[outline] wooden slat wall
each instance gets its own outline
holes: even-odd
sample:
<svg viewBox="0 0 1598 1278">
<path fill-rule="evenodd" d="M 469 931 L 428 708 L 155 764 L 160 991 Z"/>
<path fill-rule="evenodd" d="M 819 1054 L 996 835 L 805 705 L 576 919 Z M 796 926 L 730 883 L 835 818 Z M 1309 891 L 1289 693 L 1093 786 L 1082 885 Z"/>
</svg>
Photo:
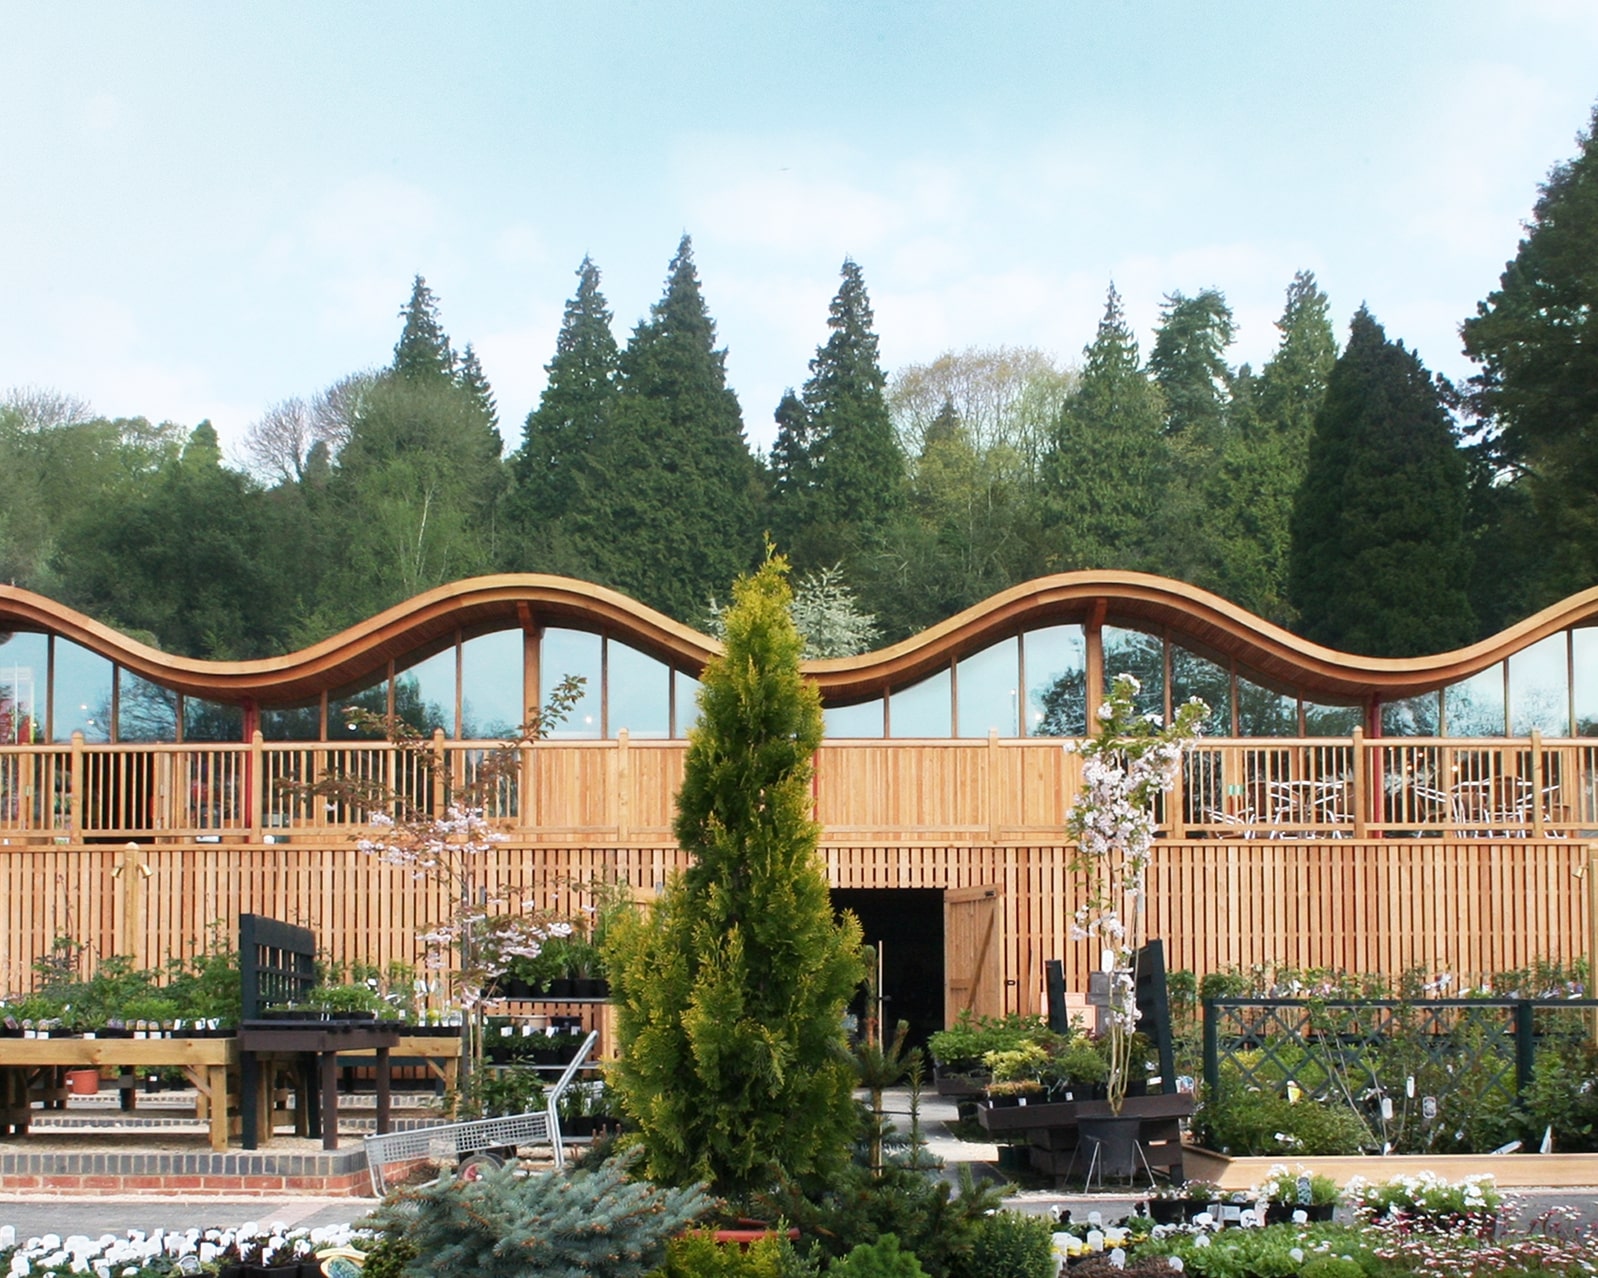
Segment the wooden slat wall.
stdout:
<svg viewBox="0 0 1598 1278">
<path fill-rule="evenodd" d="M 1572 960 L 1588 951 L 1587 892 L 1574 874 L 1594 850 L 1576 840 L 1514 840 L 1161 841 L 1150 880 L 1149 933 L 1166 938 L 1170 966 L 1205 972 L 1232 965 L 1326 966 L 1394 975 L 1412 967 L 1451 972 L 1466 983 L 1543 958 Z M 32 985 L 31 966 L 58 934 L 88 942 L 94 954 L 130 953 L 145 966 L 193 951 L 215 926 L 230 944 L 239 912 L 255 911 L 312 927 L 333 960 L 419 963 L 418 936 L 448 916 L 450 906 L 438 885 L 415 882 L 405 870 L 378 864 L 345 842 L 282 845 L 179 843 L 137 847 L 29 847 L 0 854 L 0 986 L 15 991 Z M 1042 966 L 1047 958 L 1064 958 L 1071 988 L 1082 988 L 1091 959 L 1084 946 L 1066 940 L 1069 914 L 1077 902 L 1066 846 L 924 844 L 911 846 L 826 843 L 821 852 L 831 884 L 846 888 L 961 888 L 993 885 L 1001 892 L 1001 973 L 1009 1007 L 1039 1011 Z M 667 846 L 585 847 L 501 845 L 482 860 L 480 880 L 491 894 L 576 909 L 571 881 L 620 878 L 647 895 L 686 863 L 679 850 Z"/>
</svg>

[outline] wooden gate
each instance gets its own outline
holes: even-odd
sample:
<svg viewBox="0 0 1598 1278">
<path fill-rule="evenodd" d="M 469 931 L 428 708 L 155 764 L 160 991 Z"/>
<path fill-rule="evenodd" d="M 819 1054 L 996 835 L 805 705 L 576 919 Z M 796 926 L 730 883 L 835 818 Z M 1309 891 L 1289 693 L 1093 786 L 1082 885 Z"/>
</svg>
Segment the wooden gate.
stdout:
<svg viewBox="0 0 1598 1278">
<path fill-rule="evenodd" d="M 952 1025 L 961 1012 L 968 1010 L 974 1015 L 999 1016 L 1004 1012 L 1002 976 L 1001 895 L 997 886 L 983 886 L 948 890 L 944 896 L 945 974 L 945 1025 Z"/>
</svg>

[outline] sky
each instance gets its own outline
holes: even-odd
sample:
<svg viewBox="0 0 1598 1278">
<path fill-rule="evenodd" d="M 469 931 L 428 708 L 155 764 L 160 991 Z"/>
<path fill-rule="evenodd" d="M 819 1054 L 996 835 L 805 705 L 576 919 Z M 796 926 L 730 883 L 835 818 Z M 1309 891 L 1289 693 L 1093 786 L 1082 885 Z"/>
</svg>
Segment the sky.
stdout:
<svg viewBox="0 0 1598 1278">
<path fill-rule="evenodd" d="M 594 0 L 161 3 L 0 0 L 0 390 L 39 386 L 86 399 L 97 414 L 215 424 L 229 453 L 266 408 L 390 360 L 413 275 L 426 277 L 455 348 L 473 343 L 495 392 L 508 448 L 537 401 L 580 261 L 593 257 L 622 342 L 659 297 L 678 239 L 687 232 L 752 446 L 769 447 L 778 399 L 806 378 L 846 256 L 863 268 L 886 372 L 968 347 L 1036 346 L 1069 366 L 1091 339 L 1113 280 L 1146 353 L 1166 294 L 1220 288 L 1239 320 L 1231 362 L 1264 363 L 1293 273 L 1309 268 L 1328 294 L 1340 337 L 1360 303 L 1437 372 L 1468 376 L 1456 329 L 1499 280 L 1550 167 L 1573 156 L 1598 98 L 1598 5 L 1588 0 L 1261 0 L 1010 0 L 999 6 L 937 0 Z"/>
</svg>

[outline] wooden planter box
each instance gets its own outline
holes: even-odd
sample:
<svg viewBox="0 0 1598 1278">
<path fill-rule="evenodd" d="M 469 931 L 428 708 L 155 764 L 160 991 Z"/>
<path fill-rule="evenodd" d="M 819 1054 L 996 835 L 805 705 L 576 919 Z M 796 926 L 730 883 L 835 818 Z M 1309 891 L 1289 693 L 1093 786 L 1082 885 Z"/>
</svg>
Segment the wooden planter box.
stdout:
<svg viewBox="0 0 1598 1278">
<path fill-rule="evenodd" d="M 1584 1187 L 1598 1184 L 1598 1153 L 1479 1155 L 1415 1155 L 1300 1157 L 1288 1155 L 1249 1157 L 1229 1157 L 1191 1144 L 1186 1150 L 1184 1166 L 1187 1176 L 1216 1184 L 1223 1189 L 1245 1189 L 1264 1180 L 1271 1167 L 1285 1164 L 1328 1176 L 1342 1186 L 1356 1176 L 1375 1183 L 1428 1171 L 1452 1181 L 1479 1174 L 1491 1175 L 1498 1189 L 1534 1187 Z"/>
</svg>

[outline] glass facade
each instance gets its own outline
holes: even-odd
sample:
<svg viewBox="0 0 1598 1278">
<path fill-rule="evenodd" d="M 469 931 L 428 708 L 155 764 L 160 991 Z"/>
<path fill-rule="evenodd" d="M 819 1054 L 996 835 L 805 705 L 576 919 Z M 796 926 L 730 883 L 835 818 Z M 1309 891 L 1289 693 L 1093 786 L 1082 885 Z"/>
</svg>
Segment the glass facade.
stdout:
<svg viewBox="0 0 1598 1278">
<path fill-rule="evenodd" d="M 356 707 L 381 717 L 392 710 L 414 729 L 467 741 L 507 740 L 526 719 L 528 705 L 543 703 L 564 675 L 583 678 L 582 695 L 552 739 L 614 739 L 623 729 L 636 739 L 684 738 L 697 720 L 699 683 L 692 675 L 611 635 L 551 626 L 536 653 L 520 628 L 490 632 L 396 664 L 391 678 L 383 672 L 329 694 L 325 723 L 320 700 L 260 708 L 258 723 L 268 741 L 378 739 L 380 728 L 350 727 L 344 711 Z M 884 696 L 824 710 L 827 735 L 834 738 L 1002 738 L 1080 736 L 1087 732 L 1089 634 L 1075 623 L 1040 627 L 998 640 Z M 0 744 L 69 739 L 78 731 L 90 742 L 242 741 L 245 714 L 239 706 L 180 695 L 59 636 L 18 632 L 0 635 Z M 1559 632 L 1443 690 L 1381 704 L 1381 735 L 1465 738 L 1598 736 L 1598 625 Z M 1366 722 L 1366 706 L 1309 700 L 1184 646 L 1176 636 L 1107 625 L 1101 631 L 1104 683 L 1123 670 L 1140 679 L 1139 710 L 1162 714 L 1196 696 L 1211 707 L 1208 736 L 1345 738 Z M 529 661 L 536 657 L 542 685 L 533 698 L 523 692 Z"/>
</svg>

